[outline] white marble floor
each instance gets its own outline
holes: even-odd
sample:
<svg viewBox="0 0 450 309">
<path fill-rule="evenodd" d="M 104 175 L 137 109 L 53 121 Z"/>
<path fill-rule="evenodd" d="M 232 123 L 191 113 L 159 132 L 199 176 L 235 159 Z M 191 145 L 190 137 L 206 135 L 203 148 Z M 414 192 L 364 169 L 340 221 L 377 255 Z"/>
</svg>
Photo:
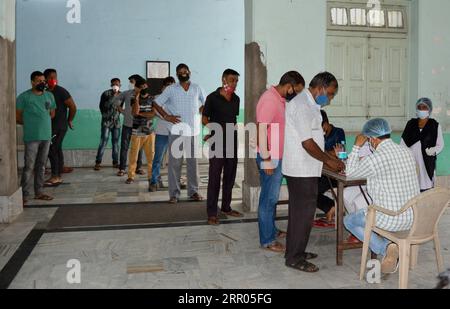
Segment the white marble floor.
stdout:
<svg viewBox="0 0 450 309">
<path fill-rule="evenodd" d="M 305 274 L 285 267 L 283 255 L 271 253 L 260 249 L 258 243 L 258 231 L 256 223 L 242 223 L 212 227 L 206 226 L 137 230 L 65 233 L 45 234 L 11 285 L 11 289 L 58 288 L 68 289 L 89 288 L 199 289 L 330 289 L 380 289 L 397 287 L 398 275 L 392 275 L 383 279 L 381 284 L 373 285 L 357 280 L 361 250 L 345 252 L 344 266 L 338 267 L 335 263 L 335 235 L 333 231 L 314 230 L 310 242 L 309 251 L 318 253 L 319 257 L 316 262 L 322 270 L 316 274 Z M 432 245 L 424 245 L 420 253 L 418 269 L 410 273 L 410 288 L 433 288 L 436 284 L 437 271 Z M 75 258 L 81 262 L 81 283 L 72 285 L 67 283 L 66 277 L 69 270 L 66 262 Z M 447 212 L 442 227 L 441 238 L 443 242 L 445 263 L 450 267 L 450 232 L 448 228 L 450 216 Z M 137 274 L 128 274 L 128 269 L 146 267 L 148 272 Z M 286 222 L 280 222 L 280 228 L 286 228 Z"/>
</svg>

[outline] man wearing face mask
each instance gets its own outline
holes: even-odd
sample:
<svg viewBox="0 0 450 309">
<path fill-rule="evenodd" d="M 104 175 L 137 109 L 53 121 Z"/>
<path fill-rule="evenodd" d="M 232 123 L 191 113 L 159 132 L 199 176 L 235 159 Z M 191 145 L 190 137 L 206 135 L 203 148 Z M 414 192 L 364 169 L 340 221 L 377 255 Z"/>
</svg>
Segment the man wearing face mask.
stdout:
<svg viewBox="0 0 450 309">
<path fill-rule="evenodd" d="M 24 167 L 21 182 L 23 193 L 23 201 L 25 205 L 30 197 L 33 184 L 33 172 L 34 174 L 34 189 L 35 199 L 40 200 L 49 201 L 53 198 L 43 193 L 45 166 L 48 156 L 51 140 L 51 121 L 55 116 L 56 103 L 53 94 L 46 91 L 46 81 L 43 72 L 35 72 L 31 74 L 31 82 L 33 88 L 23 93 L 17 98 L 16 107 L 16 123 L 23 126 L 23 138 L 25 145 Z"/>
<path fill-rule="evenodd" d="M 401 144 L 409 148 L 413 155 L 419 168 L 419 180 L 422 193 L 435 187 L 435 179 L 437 156 L 441 153 L 445 146 L 441 125 L 435 120 L 430 118 L 433 110 L 433 105 L 431 100 L 427 98 L 422 98 L 416 103 L 417 114 L 417 118 L 409 121 L 402 136 L 402 140 Z"/>
<path fill-rule="evenodd" d="M 62 173 L 69 172 L 74 169 L 64 168 L 64 155 L 62 146 L 69 127 L 72 130 L 74 130 L 73 121 L 77 111 L 76 105 L 72 97 L 69 92 L 58 84 L 58 80 L 57 71 L 54 69 L 46 69 L 44 73 L 49 91 L 53 94 L 57 105 L 56 114 L 52 122 L 52 142 L 50 148 L 49 154 L 50 164 L 51 162 L 52 177 L 44 183 L 47 186 L 56 186 L 62 183 Z"/>
<path fill-rule="evenodd" d="M 316 210 L 318 195 L 318 185 L 324 163 L 332 171 L 339 172 L 344 169 L 344 164 L 335 157 L 329 156 L 324 150 L 325 141 L 322 126 L 321 108 L 329 104 L 338 92 L 338 81 L 331 73 L 323 72 L 314 77 L 310 84 L 309 89 L 306 89 L 288 104 L 286 110 L 286 124 L 284 150 L 282 169 L 284 175 L 286 176 L 289 194 L 289 214 L 286 247 L 286 266 L 301 271 L 312 273 L 320 270 L 317 266 L 308 261 L 317 258 L 317 254 L 306 252 Z"/>
<path fill-rule="evenodd" d="M 286 102 L 293 99 L 304 90 L 305 85 L 305 81 L 301 74 L 295 71 L 290 71 L 283 75 L 278 85 L 272 87 L 263 94 L 260 99 L 257 106 L 256 120 L 258 125 L 258 148 L 257 163 L 260 175 L 261 193 L 259 203 L 258 213 L 260 240 L 261 248 L 275 252 L 285 252 L 285 247 L 277 240 L 286 237 L 286 233 L 278 230 L 275 223 L 276 213 L 276 209 L 278 202 L 283 178 L 282 171 L 282 165 L 284 145 L 286 110 Z M 275 146 L 271 143 L 279 143 Z"/>
<path fill-rule="evenodd" d="M 132 133 L 133 123 L 133 118 L 131 103 L 132 98 L 135 96 L 135 87 L 136 81 L 140 80 L 144 80 L 144 78 L 137 74 L 128 77 L 129 83 L 129 90 L 125 91 L 121 93 L 113 99 L 113 103 L 117 106 L 119 110 L 124 116 L 121 138 L 120 155 L 120 161 L 119 170 L 116 176 L 123 177 L 126 173 L 128 154 Z M 138 155 L 137 168 L 136 173 L 139 175 L 144 175 L 145 173 L 142 169 L 142 159 L 143 151 L 141 150 Z"/>
<path fill-rule="evenodd" d="M 201 122 L 200 116 L 205 100 L 205 96 L 203 90 L 197 84 L 191 83 L 190 78 L 191 73 L 187 64 L 179 64 L 176 69 L 179 82 L 167 88 L 159 97 L 155 99 L 154 106 L 163 119 L 173 124 L 170 129 L 169 142 L 169 192 L 170 198 L 169 203 L 174 204 L 178 203 L 181 192 L 181 185 L 180 180 L 183 158 L 186 158 L 187 163 L 188 195 L 191 201 L 202 201 L 203 197 L 198 193 L 199 187 L 199 180 L 196 154 L 199 145 L 198 140 Z M 177 153 L 173 152 L 173 148 L 174 142 L 181 147 L 176 147 Z"/>
<path fill-rule="evenodd" d="M 96 160 L 95 170 L 98 171 L 101 169 L 101 165 L 104 153 L 108 143 L 110 135 L 112 134 L 112 144 L 113 148 L 112 155 L 114 169 L 119 167 L 119 140 L 121 123 L 120 122 L 120 113 L 118 107 L 114 103 L 114 99 L 120 95 L 121 80 L 117 78 L 113 78 L 111 81 L 111 89 L 107 90 L 102 94 L 99 106 L 102 115 L 101 132 L 101 141 L 98 150 Z"/>
<path fill-rule="evenodd" d="M 407 148 L 396 144 L 391 138 L 392 129 L 385 119 L 373 119 L 366 123 L 361 134 L 357 138 L 352 152 L 349 157 L 346 171 L 348 178 L 367 179 L 367 189 L 369 196 L 373 199 L 373 204 L 393 212 L 397 212 L 410 200 L 421 193 L 417 176 L 415 159 Z M 393 273 L 397 270 L 399 253 L 397 245 L 374 233 L 370 241 L 370 249 L 383 258 L 381 272 L 386 273 Z M 395 217 L 377 213 L 376 226 L 381 229 L 392 232 L 399 232 L 411 230 L 414 218 L 413 209 L 409 210 L 400 215 Z M 360 241 L 364 241 L 364 233 L 366 222 L 367 209 L 363 209 L 345 217 L 344 223 L 347 229 Z M 360 154 L 361 148 L 368 140 L 374 154 L 360 160 Z"/>
<path fill-rule="evenodd" d="M 227 124 L 236 125 L 238 116 L 240 111 L 240 99 L 235 93 L 236 88 L 239 80 L 239 73 L 231 69 L 226 69 L 222 76 L 222 86 L 208 96 L 205 103 L 205 107 L 203 111 L 203 125 L 209 128 L 212 131 L 205 140 L 210 140 L 211 153 L 209 163 L 209 175 L 207 205 L 208 225 L 219 225 L 218 212 L 218 203 L 220 191 L 220 186 L 223 172 L 222 195 L 222 204 L 221 211 L 228 216 L 235 217 L 242 217 L 243 215 L 231 209 L 232 191 L 235 183 L 238 161 L 237 153 L 238 148 L 237 131 L 234 132 L 233 145 L 227 144 Z M 212 127 L 208 127 L 210 124 L 219 125 L 223 129 L 218 135 Z M 218 139 L 215 139 L 216 135 Z"/>
</svg>

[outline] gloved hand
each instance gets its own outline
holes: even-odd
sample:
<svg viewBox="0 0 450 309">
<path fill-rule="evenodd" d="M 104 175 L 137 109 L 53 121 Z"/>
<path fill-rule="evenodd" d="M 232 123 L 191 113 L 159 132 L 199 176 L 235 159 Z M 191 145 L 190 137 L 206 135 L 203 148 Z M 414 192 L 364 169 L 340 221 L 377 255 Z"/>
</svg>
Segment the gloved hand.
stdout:
<svg viewBox="0 0 450 309">
<path fill-rule="evenodd" d="M 433 148 L 428 148 L 424 151 L 428 154 L 427 155 L 432 157 L 437 155 L 437 151 L 436 147 L 431 147 Z"/>
</svg>

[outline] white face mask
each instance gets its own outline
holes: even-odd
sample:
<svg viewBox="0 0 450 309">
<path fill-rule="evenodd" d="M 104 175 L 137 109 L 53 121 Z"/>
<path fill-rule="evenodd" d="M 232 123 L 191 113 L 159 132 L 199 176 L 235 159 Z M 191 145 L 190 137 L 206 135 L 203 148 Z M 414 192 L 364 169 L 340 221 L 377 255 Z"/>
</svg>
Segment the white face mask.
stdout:
<svg viewBox="0 0 450 309">
<path fill-rule="evenodd" d="M 135 86 L 135 84 L 131 83 L 129 83 L 129 90 L 134 90 Z"/>
<path fill-rule="evenodd" d="M 120 87 L 116 85 L 114 85 L 113 87 L 112 85 L 112 90 L 116 93 L 120 91 Z"/>
<path fill-rule="evenodd" d="M 418 110 L 417 113 L 417 117 L 422 120 L 428 119 L 430 116 L 430 112 L 428 111 L 424 111 Z"/>
</svg>

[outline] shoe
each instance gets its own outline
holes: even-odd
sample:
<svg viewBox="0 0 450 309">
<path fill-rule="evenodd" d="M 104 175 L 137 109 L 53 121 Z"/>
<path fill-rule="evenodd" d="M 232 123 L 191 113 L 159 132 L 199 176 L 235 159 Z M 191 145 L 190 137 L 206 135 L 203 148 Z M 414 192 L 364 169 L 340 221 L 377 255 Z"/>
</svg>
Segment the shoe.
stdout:
<svg viewBox="0 0 450 309">
<path fill-rule="evenodd" d="M 120 170 L 117 174 L 118 177 L 122 177 L 127 173 L 123 170 Z"/>
<path fill-rule="evenodd" d="M 286 249 L 284 245 L 278 242 L 275 242 L 270 245 L 263 247 L 263 249 L 269 251 L 277 253 L 284 253 Z"/>
<path fill-rule="evenodd" d="M 150 184 L 149 187 L 149 192 L 157 192 L 157 185 L 153 184 Z"/>
<path fill-rule="evenodd" d="M 177 204 L 178 203 L 178 199 L 176 198 L 171 198 L 170 197 L 169 204 Z"/>
<path fill-rule="evenodd" d="M 216 217 L 209 217 L 208 220 L 208 225 L 216 226 L 220 225 L 219 219 Z"/>
<path fill-rule="evenodd" d="M 392 274 L 397 272 L 399 264 L 398 262 L 399 258 L 399 249 L 396 243 L 391 243 L 387 248 L 386 252 L 386 256 L 383 258 L 381 266 L 381 272 L 384 274 Z"/>
<path fill-rule="evenodd" d="M 101 164 L 96 164 L 94 168 L 95 171 L 100 171 L 101 169 Z"/>
<path fill-rule="evenodd" d="M 142 175 L 140 176 L 146 175 L 145 171 L 141 169 L 138 169 L 136 172 L 137 175 Z"/>
</svg>

